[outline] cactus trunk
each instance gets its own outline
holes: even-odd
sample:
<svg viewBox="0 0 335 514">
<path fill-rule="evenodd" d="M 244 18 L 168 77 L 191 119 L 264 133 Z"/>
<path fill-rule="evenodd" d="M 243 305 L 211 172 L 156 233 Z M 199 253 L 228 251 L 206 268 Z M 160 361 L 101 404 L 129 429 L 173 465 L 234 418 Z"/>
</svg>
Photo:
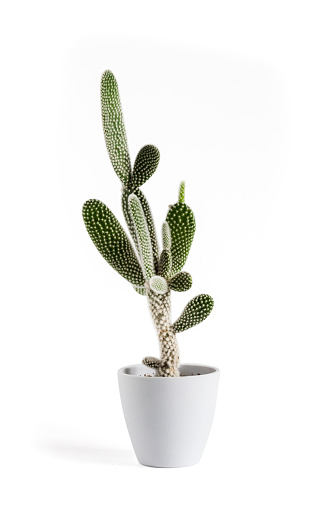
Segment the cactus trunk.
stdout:
<svg viewBox="0 0 335 514">
<path fill-rule="evenodd" d="M 164 294 L 157 294 L 150 290 L 148 292 L 148 298 L 150 310 L 157 332 L 159 340 L 161 356 L 161 360 L 158 367 L 156 376 L 167 377 L 175 377 L 179 376 L 179 372 L 178 368 L 179 364 L 179 350 L 175 332 L 171 324 L 171 318 L 170 314 L 171 310 L 171 292 L 169 291 Z"/>
</svg>

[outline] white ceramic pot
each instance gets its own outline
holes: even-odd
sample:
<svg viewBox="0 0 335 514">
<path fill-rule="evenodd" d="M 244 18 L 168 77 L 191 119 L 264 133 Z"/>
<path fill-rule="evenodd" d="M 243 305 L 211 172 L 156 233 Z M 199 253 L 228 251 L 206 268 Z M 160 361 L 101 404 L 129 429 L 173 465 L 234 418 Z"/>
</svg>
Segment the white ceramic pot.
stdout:
<svg viewBox="0 0 335 514">
<path fill-rule="evenodd" d="M 205 447 L 211 427 L 215 409 L 219 377 L 219 370 L 215 367 L 193 364 L 185 364 L 180 366 L 181 377 L 146 377 L 145 374 L 153 375 L 153 371 L 143 365 L 134 365 L 121 368 L 118 372 L 119 387 L 123 410 L 128 430 L 137 459 L 142 465 L 157 467 L 177 467 L 190 466 L 199 462 Z"/>
</svg>

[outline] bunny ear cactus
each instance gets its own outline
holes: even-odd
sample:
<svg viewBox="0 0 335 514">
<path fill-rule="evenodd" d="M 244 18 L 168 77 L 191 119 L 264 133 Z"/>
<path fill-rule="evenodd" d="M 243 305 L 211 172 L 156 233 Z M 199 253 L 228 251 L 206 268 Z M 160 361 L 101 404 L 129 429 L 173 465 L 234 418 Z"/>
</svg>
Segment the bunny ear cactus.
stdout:
<svg viewBox="0 0 335 514">
<path fill-rule="evenodd" d="M 131 283 L 136 292 L 148 298 L 150 311 L 156 328 L 160 344 L 161 358 L 145 357 L 142 363 L 156 371 L 155 376 L 166 377 L 179 377 L 179 351 L 176 334 L 192 327 L 207 318 L 213 307 L 213 299 L 207 294 L 199 295 L 189 302 L 180 317 L 172 325 L 171 320 L 171 290 L 180 292 L 188 290 L 192 285 L 192 276 L 183 270 L 194 236 L 196 226 L 193 212 L 185 203 L 185 182 L 180 183 L 178 202 L 170 207 L 165 221 L 162 227 L 162 253 L 159 249 L 155 227 L 149 204 L 140 188 L 156 171 L 160 156 L 158 149 L 152 145 L 146 145 L 139 151 L 132 168 L 128 147 L 117 82 L 113 74 L 108 70 L 103 73 L 101 81 L 101 101 L 103 128 L 107 150 L 114 169 L 122 184 L 122 208 L 127 226 L 134 243 L 135 249 L 118 221 L 111 211 L 99 200 L 88 200 L 83 207 L 83 217 L 88 232 L 93 242 L 106 261 L 122 276 Z"/>
</svg>

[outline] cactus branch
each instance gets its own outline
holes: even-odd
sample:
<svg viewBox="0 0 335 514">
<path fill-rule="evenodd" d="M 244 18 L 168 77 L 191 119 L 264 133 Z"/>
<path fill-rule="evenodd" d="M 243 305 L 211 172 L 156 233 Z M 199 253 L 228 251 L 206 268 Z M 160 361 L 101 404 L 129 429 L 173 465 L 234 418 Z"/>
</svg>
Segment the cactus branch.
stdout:
<svg viewBox="0 0 335 514">
<path fill-rule="evenodd" d="M 139 200 L 135 194 L 131 194 L 129 197 L 129 203 L 130 211 L 135 228 L 139 247 L 143 273 L 146 280 L 149 280 L 154 274 L 154 268 L 152 251 L 150 237 L 146 220 L 141 204 Z"/>
<path fill-rule="evenodd" d="M 183 181 L 180 183 L 179 192 L 179 200 L 178 198 L 179 203 L 184 203 L 185 201 L 185 181 Z"/>
<path fill-rule="evenodd" d="M 173 325 L 172 329 L 173 328 L 176 333 L 184 331 L 198 324 L 206 319 L 210 313 L 213 307 L 214 303 L 213 298 L 206 294 L 201 294 L 191 300 L 187 305 L 181 315 Z"/>
<path fill-rule="evenodd" d="M 168 283 L 170 288 L 175 291 L 182 292 L 186 291 L 190 289 L 192 285 L 192 279 L 191 275 L 187 272 L 180 272 L 170 279 Z"/>
<path fill-rule="evenodd" d="M 170 250 L 171 248 L 171 235 L 169 226 L 168 222 L 164 221 L 162 227 L 162 233 L 163 249 L 166 250 Z"/>
<path fill-rule="evenodd" d="M 154 173 L 158 165 L 160 156 L 159 151 L 155 146 L 151 145 L 145 145 L 139 152 L 136 158 L 132 174 L 131 185 L 132 189 L 142 186 Z"/>
<path fill-rule="evenodd" d="M 161 365 L 161 360 L 155 357 L 151 357 L 145 357 L 142 361 L 143 364 L 151 368 L 158 369 Z"/>
<path fill-rule="evenodd" d="M 159 259 L 158 273 L 163 277 L 167 278 L 170 276 L 172 268 L 172 257 L 171 252 L 170 250 L 164 249 L 161 254 L 160 261 Z"/>
<path fill-rule="evenodd" d="M 107 70 L 103 73 L 101 80 L 101 103 L 103 128 L 107 150 L 114 169 L 124 186 L 128 187 L 131 173 L 131 165 L 121 105 L 117 83 L 115 78 L 111 71 Z"/>
<path fill-rule="evenodd" d="M 121 225 L 108 207 L 98 200 L 92 199 L 84 203 L 82 213 L 86 228 L 93 242 L 101 254 L 109 264 L 125 278 L 134 285 L 139 286 L 144 286 L 145 281 L 141 267 L 129 240 Z"/>
<path fill-rule="evenodd" d="M 171 274 L 174 275 L 182 270 L 182 269 L 185 264 L 194 236 L 196 225 L 194 215 L 190 207 L 189 207 L 184 203 L 178 202 L 169 209 L 166 219 L 169 225 L 171 236 L 172 269 Z M 180 195 L 184 199 L 184 195 Z"/>
</svg>

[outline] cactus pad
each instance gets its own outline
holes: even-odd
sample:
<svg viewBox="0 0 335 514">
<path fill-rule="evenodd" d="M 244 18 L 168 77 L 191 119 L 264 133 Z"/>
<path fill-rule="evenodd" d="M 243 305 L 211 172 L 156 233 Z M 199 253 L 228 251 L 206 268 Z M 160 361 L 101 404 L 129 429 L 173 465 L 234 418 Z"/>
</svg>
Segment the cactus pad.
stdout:
<svg viewBox="0 0 335 514">
<path fill-rule="evenodd" d="M 198 324 L 207 318 L 213 308 L 214 304 L 214 300 L 210 295 L 206 294 L 201 294 L 192 299 L 187 305 L 181 315 L 173 325 L 172 329 L 173 328 L 176 333 L 184 331 Z"/>
<path fill-rule="evenodd" d="M 161 359 L 155 358 L 157 357 L 153 357 L 149 356 L 151 357 L 145 357 L 142 361 L 143 364 L 149 367 L 156 369 L 160 367 L 161 363 Z"/>
<path fill-rule="evenodd" d="M 106 261 L 128 281 L 137 286 L 143 286 L 145 282 L 142 270 L 129 239 L 117 219 L 104 203 L 98 200 L 92 199 L 84 203 L 82 213 L 86 228 L 93 242 Z"/>
<path fill-rule="evenodd" d="M 151 290 L 158 294 L 165 294 L 168 290 L 168 284 L 164 277 L 154 275 L 150 278 L 149 283 Z"/>
<path fill-rule="evenodd" d="M 166 249 L 165 248 L 162 252 L 159 262 L 159 268 L 158 266 L 159 274 L 163 277 L 167 278 L 170 276 L 172 267 L 172 258 L 171 251 Z"/>
<path fill-rule="evenodd" d="M 170 231 L 169 224 L 165 221 L 162 226 L 162 235 L 163 249 L 168 250 L 172 249 L 171 248 L 171 235 Z"/>
<path fill-rule="evenodd" d="M 192 279 L 191 275 L 187 272 L 181 272 L 172 277 L 169 281 L 169 286 L 172 290 L 180 292 L 182 292 L 186 291 L 190 289 L 192 285 Z"/>
<path fill-rule="evenodd" d="M 178 200 L 180 203 L 184 203 L 185 201 L 185 181 L 183 181 L 180 183 L 179 192 L 179 196 Z"/>
<path fill-rule="evenodd" d="M 134 192 L 140 201 L 146 219 L 151 241 L 152 250 L 154 266 L 155 270 L 158 270 L 159 252 L 156 231 L 150 207 L 148 202 L 141 190 L 138 189 Z"/>
<path fill-rule="evenodd" d="M 172 269 L 171 275 L 174 275 L 182 270 L 187 258 L 194 236 L 196 225 L 194 215 L 190 207 L 183 203 L 178 202 L 169 209 L 166 219 L 169 225 L 171 236 Z"/>
<path fill-rule="evenodd" d="M 131 165 L 121 105 L 117 82 L 111 71 L 107 70 L 103 74 L 101 80 L 101 101 L 103 128 L 108 153 L 114 169 L 123 184 L 128 187 L 131 170 Z"/>
<path fill-rule="evenodd" d="M 134 194 L 129 195 L 129 204 L 131 216 L 136 230 L 136 234 L 140 251 L 141 260 L 143 272 L 145 279 L 150 279 L 154 274 L 154 268 L 152 250 L 149 232 L 145 216 L 139 198 Z"/>
<path fill-rule="evenodd" d="M 145 145 L 139 152 L 135 160 L 132 174 L 131 183 L 131 188 L 141 187 L 153 174 L 158 166 L 160 155 L 159 150 L 155 146 L 151 145 Z"/>
</svg>

